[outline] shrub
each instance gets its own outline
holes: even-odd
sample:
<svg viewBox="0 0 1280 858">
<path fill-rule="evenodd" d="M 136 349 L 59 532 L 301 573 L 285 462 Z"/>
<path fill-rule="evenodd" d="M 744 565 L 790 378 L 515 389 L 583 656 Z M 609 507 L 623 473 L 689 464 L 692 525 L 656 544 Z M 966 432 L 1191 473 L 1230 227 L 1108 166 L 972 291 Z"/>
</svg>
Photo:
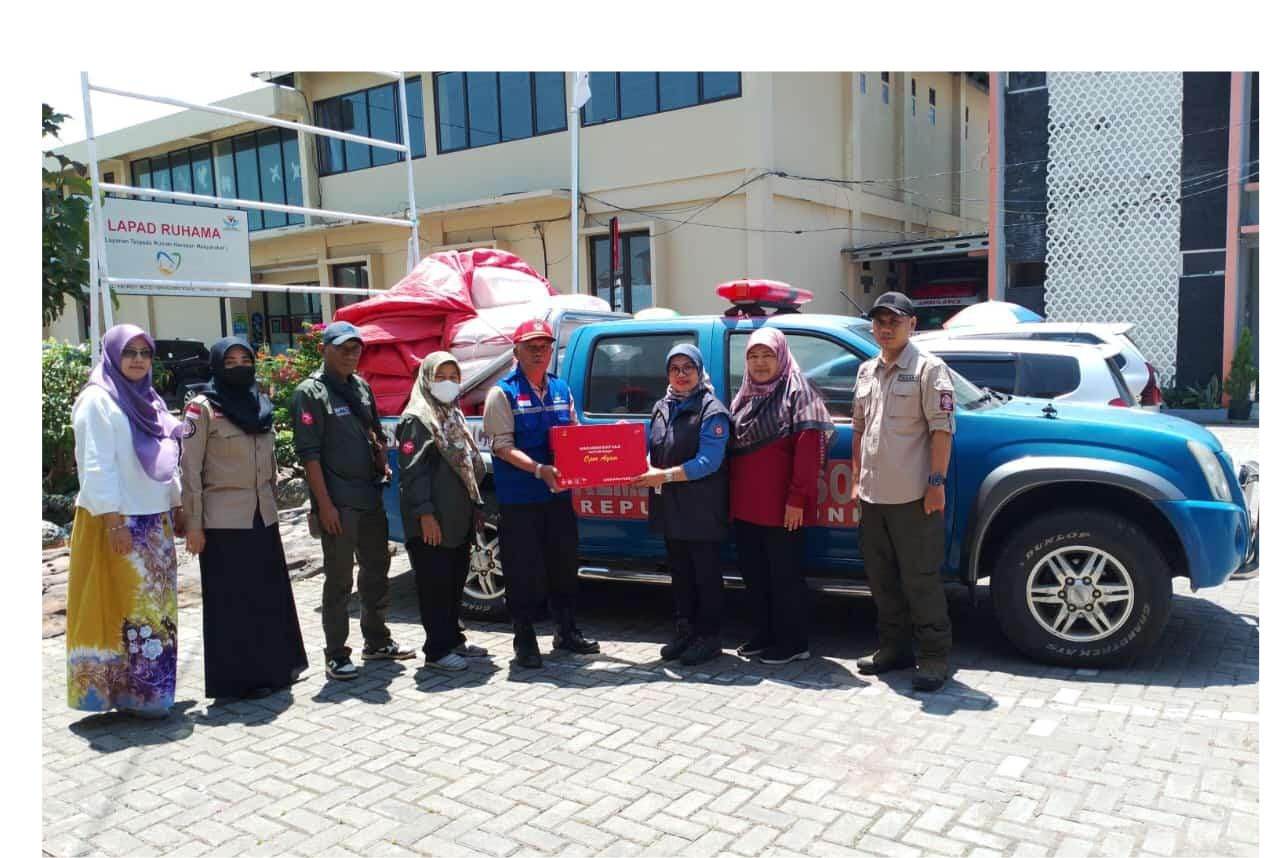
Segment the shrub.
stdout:
<svg viewBox="0 0 1280 858">
<path fill-rule="evenodd" d="M 88 378 L 91 366 L 89 345 L 75 345 L 51 340 L 44 342 L 42 356 L 42 469 L 44 490 L 55 494 L 73 492 L 78 488 L 75 472 L 74 438 L 70 413 L 75 400 Z"/>
<path fill-rule="evenodd" d="M 1258 368 L 1252 363 L 1253 341 L 1251 330 L 1246 326 L 1241 332 L 1224 387 L 1224 391 L 1235 402 L 1251 400 L 1253 384 L 1258 378 Z"/>
</svg>

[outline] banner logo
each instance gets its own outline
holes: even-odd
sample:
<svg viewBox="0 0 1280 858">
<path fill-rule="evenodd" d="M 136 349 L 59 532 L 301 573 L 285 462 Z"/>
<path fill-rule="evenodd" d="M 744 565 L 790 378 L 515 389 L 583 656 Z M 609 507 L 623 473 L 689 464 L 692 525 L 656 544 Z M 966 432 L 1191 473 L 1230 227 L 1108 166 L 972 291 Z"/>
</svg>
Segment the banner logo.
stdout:
<svg viewBox="0 0 1280 858">
<path fill-rule="evenodd" d="M 175 252 L 171 254 L 164 251 L 157 251 L 156 256 L 156 267 L 162 274 L 171 275 L 175 273 L 181 265 L 182 258 L 181 253 Z"/>
</svg>

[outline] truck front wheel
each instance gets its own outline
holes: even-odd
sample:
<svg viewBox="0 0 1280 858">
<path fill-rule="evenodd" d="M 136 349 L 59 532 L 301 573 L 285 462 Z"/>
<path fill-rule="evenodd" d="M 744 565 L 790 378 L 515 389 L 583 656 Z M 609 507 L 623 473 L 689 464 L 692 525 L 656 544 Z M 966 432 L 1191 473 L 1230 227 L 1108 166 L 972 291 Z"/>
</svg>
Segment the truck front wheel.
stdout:
<svg viewBox="0 0 1280 858">
<path fill-rule="evenodd" d="M 996 616 L 1005 635 L 1015 647 L 1033 660 L 1074 667 L 1096 667 L 1126 664 L 1160 636 L 1168 618 L 1172 603 L 1171 570 L 1165 557 L 1149 537 L 1130 520 L 1093 510 L 1077 509 L 1041 514 L 1015 530 L 1001 545 L 990 585 Z"/>
<path fill-rule="evenodd" d="M 484 508 L 485 518 L 483 530 L 476 544 L 472 547 L 470 565 L 464 585 L 461 605 L 463 614 L 469 618 L 491 621 L 504 621 L 508 616 L 505 595 L 505 585 L 500 554 L 498 505 L 495 499 L 487 498 Z"/>
</svg>

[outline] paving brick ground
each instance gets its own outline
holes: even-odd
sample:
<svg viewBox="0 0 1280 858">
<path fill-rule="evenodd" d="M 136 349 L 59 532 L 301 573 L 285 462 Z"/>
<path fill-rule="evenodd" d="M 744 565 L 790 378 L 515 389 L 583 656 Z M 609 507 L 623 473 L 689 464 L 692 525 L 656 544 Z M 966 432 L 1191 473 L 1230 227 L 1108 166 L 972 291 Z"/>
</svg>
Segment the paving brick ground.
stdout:
<svg viewBox="0 0 1280 858">
<path fill-rule="evenodd" d="M 504 627 L 479 624 L 469 634 L 494 654 L 461 676 L 429 672 L 418 662 L 372 663 L 354 683 L 332 683 L 316 668 L 290 690 L 263 700 L 222 703 L 203 699 L 199 608 L 182 610 L 178 715 L 159 725 L 111 714 L 86 716 L 64 708 L 63 638 L 43 640 L 43 847 L 52 855 L 637 854 L 1249 855 L 1259 850 L 1258 585 L 1256 579 L 1192 595 L 1180 585 L 1164 639 L 1130 669 L 1094 673 L 1042 666 L 1022 659 L 995 631 L 987 607 L 954 600 L 956 677 L 941 694 L 915 695 L 906 676 L 859 678 L 852 662 L 873 644 L 874 610 L 868 601 L 814 598 L 814 660 L 772 669 L 728 655 L 694 670 L 662 666 L 655 653 L 668 628 L 668 593 L 659 587 L 595 584 L 584 588 L 583 625 L 603 642 L 600 657 L 550 656 L 543 671 L 510 673 L 511 639 Z M 404 644 L 420 646 L 411 578 L 402 572 L 393 581 L 393 631 Z M 319 578 L 295 584 L 313 666 L 320 664 Z M 742 594 L 730 593 L 729 616 L 743 616 Z"/>
<path fill-rule="evenodd" d="M 1259 853 L 1258 580 L 1192 593 L 1179 581 L 1168 631 L 1146 655 L 1123 671 L 1076 671 L 1031 663 L 1014 652 L 998 633 L 987 605 L 953 601 L 956 676 L 941 693 L 916 695 L 905 675 L 859 678 L 852 663 L 873 645 L 874 608 L 868 601 L 814 597 L 813 660 L 772 669 L 728 655 L 695 669 L 664 666 L 655 655 L 669 628 L 669 594 L 664 588 L 588 583 L 584 588 L 581 625 L 603 643 L 599 657 L 551 655 L 542 671 L 510 673 L 510 634 L 502 625 L 475 624 L 468 635 L 494 654 L 462 675 L 430 673 L 417 662 L 373 662 L 354 683 L 329 683 L 320 670 L 319 578 L 296 582 L 295 589 L 313 668 L 293 689 L 259 701 L 215 702 L 203 698 L 199 606 L 181 611 L 178 715 L 157 725 L 112 714 L 88 716 L 64 708 L 63 637 L 43 640 L 43 848 L 51 855 L 441 855 L 585 854 L 772 855 L 1255 855 Z M 394 564 L 392 631 L 403 644 L 421 646 L 412 583 L 401 556 Z M 740 593 L 729 593 L 727 643 L 738 643 L 744 606 Z"/>
</svg>

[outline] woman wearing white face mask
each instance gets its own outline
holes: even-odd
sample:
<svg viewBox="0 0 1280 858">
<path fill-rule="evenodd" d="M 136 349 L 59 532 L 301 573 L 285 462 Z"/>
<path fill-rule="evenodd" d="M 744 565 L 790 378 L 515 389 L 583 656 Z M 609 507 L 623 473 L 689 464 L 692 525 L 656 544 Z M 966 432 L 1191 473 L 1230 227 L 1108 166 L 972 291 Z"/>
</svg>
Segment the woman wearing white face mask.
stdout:
<svg viewBox="0 0 1280 858">
<path fill-rule="evenodd" d="M 427 667 L 452 671 L 466 669 L 465 656 L 485 656 L 487 651 L 467 644 L 458 623 L 462 591 L 469 565 L 470 537 L 481 521 L 479 484 L 485 473 L 484 462 L 456 403 L 461 380 L 458 362 L 448 351 L 430 353 L 421 365 L 414 389 L 396 430 L 400 476 L 401 512 L 407 549 L 414 571 L 421 618 L 428 638 L 424 648 Z"/>
</svg>

